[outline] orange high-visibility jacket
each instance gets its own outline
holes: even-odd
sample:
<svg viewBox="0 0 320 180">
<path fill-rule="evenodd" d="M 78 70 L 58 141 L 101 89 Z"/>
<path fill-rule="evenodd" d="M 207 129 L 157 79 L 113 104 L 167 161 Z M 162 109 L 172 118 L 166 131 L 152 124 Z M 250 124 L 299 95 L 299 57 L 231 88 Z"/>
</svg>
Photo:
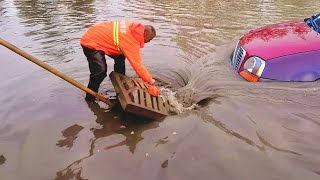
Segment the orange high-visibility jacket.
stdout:
<svg viewBox="0 0 320 180">
<path fill-rule="evenodd" d="M 146 82 L 151 82 L 152 77 L 145 67 L 142 63 L 142 58 L 140 52 L 140 48 L 144 48 L 144 27 L 141 23 L 121 21 L 119 22 L 107 21 L 94 25 L 87 30 L 80 40 L 80 44 L 91 49 L 100 50 L 104 51 L 108 55 L 118 55 L 122 54 L 126 57 L 133 68 L 140 77 Z"/>
</svg>

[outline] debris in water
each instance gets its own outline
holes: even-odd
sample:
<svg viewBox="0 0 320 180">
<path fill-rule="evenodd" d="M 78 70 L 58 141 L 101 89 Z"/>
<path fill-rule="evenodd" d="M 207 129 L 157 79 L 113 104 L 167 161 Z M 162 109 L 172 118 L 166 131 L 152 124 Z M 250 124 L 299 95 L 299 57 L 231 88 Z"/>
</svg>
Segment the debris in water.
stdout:
<svg viewBox="0 0 320 180">
<path fill-rule="evenodd" d="M 122 129 L 126 128 L 126 126 L 122 125 L 119 127 Z"/>
<path fill-rule="evenodd" d="M 0 165 L 4 164 L 6 160 L 6 159 L 2 154 L 0 157 Z"/>
<path fill-rule="evenodd" d="M 133 135 L 134 133 L 134 131 L 131 131 L 133 132 L 129 133 Z"/>
<path fill-rule="evenodd" d="M 169 140 L 161 139 L 159 139 L 156 143 L 155 147 L 157 147 L 158 145 L 167 144 L 165 143 L 169 142 Z"/>
<path fill-rule="evenodd" d="M 173 158 L 175 154 L 175 152 L 174 152 L 170 158 Z"/>
<path fill-rule="evenodd" d="M 175 135 L 179 134 L 176 132 L 171 133 L 174 135 Z"/>
<path fill-rule="evenodd" d="M 148 157 L 149 155 L 150 154 L 146 153 L 145 156 Z"/>
<path fill-rule="evenodd" d="M 168 160 L 167 160 L 165 161 L 161 164 L 162 169 L 163 168 L 167 168 L 168 166 Z"/>
</svg>

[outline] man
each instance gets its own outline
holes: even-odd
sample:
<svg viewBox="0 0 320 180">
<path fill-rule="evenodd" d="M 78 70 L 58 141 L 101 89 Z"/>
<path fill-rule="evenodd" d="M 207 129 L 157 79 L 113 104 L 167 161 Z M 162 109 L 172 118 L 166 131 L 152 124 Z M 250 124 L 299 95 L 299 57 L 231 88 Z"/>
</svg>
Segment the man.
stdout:
<svg viewBox="0 0 320 180">
<path fill-rule="evenodd" d="M 148 43 L 156 36 L 156 32 L 153 26 L 148 25 L 144 25 L 140 23 L 123 21 L 107 21 L 94 25 L 88 29 L 82 37 L 80 42 L 89 65 L 90 73 L 90 78 L 88 86 L 93 91 L 97 92 L 101 83 L 107 75 L 107 66 L 105 56 L 106 55 L 114 59 L 114 71 L 125 75 L 125 58 L 127 58 L 129 62 L 140 78 L 151 85 L 155 83 L 155 81 L 142 63 L 142 60 L 140 52 L 140 48 L 144 48 L 144 43 Z M 87 93 L 85 99 L 88 101 L 94 101 L 95 97 Z"/>
</svg>

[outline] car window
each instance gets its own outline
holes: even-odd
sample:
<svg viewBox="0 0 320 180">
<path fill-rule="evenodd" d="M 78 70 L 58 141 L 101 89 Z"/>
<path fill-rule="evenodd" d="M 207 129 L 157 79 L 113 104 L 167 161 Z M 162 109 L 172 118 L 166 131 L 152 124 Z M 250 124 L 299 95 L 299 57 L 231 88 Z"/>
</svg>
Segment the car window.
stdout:
<svg viewBox="0 0 320 180">
<path fill-rule="evenodd" d="M 315 31 L 319 33 L 320 33 L 320 12 L 319 14 L 315 16 L 311 16 L 310 18 L 307 18 L 303 21 L 305 21 L 307 25 Z"/>
</svg>

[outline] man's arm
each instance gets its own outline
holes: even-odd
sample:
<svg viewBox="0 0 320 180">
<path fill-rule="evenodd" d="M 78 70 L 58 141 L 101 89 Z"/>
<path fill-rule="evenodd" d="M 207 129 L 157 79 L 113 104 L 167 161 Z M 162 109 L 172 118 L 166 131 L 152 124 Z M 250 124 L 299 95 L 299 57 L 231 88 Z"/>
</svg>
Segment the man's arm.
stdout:
<svg viewBox="0 0 320 180">
<path fill-rule="evenodd" d="M 155 80 L 153 79 L 151 75 L 142 63 L 142 58 L 140 53 L 140 49 L 138 46 L 134 46 L 129 49 L 122 49 L 123 54 L 124 54 L 133 68 L 139 76 L 142 79 L 146 82 L 152 84 L 153 84 Z"/>
</svg>

